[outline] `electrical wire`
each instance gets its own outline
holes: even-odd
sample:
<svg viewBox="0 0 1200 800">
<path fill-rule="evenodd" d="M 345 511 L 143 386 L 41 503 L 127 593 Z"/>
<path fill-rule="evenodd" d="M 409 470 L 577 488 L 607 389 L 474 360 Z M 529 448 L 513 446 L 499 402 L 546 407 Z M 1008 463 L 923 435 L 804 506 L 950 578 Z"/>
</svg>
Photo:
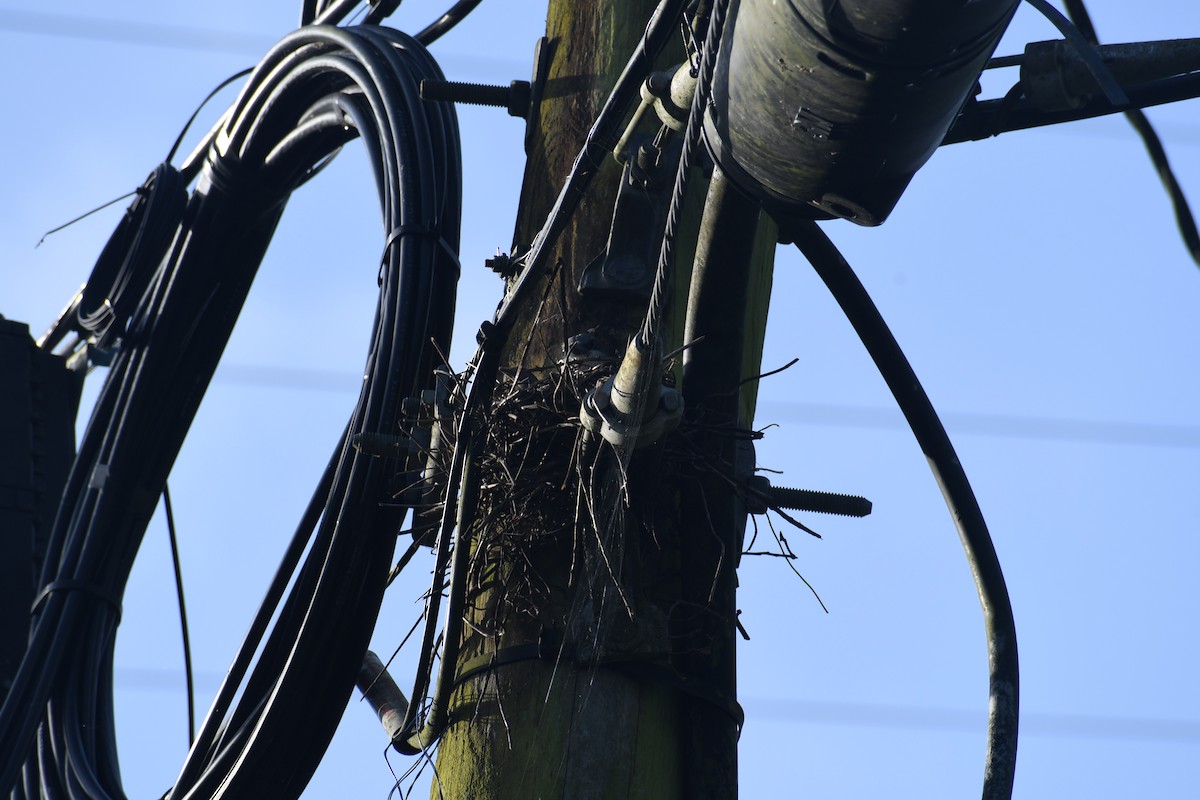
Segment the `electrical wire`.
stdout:
<svg viewBox="0 0 1200 800">
<path fill-rule="evenodd" d="M 318 0 L 303 0 L 300 22 L 301 26 L 320 24 L 333 25 L 341 23 L 353 10 L 361 4 L 361 0 L 332 0 L 323 3 Z M 413 36 L 415 40 L 427 46 L 443 36 L 456 26 L 481 4 L 482 0 L 459 0 L 434 21 Z M 366 13 L 361 17 L 360 25 L 377 25 L 396 11 L 402 0 L 380 0 L 368 3 Z"/>
<path fill-rule="evenodd" d="M 655 59 L 674 34 L 687 4 L 687 0 L 660 0 L 647 25 L 640 42 L 623 69 L 592 126 L 550 211 L 545 222 L 526 253 L 517 260 L 521 271 L 496 312 L 493 322 L 500 334 L 506 334 L 516 319 L 517 310 L 532 290 L 534 283 L 533 277 L 543 275 L 552 253 L 552 247 L 566 226 L 594 177 L 620 137 L 630 105 L 639 98 L 642 83 L 653 68 Z"/>
<path fill-rule="evenodd" d="M 183 126 L 164 160 L 137 190 L 100 206 L 45 233 L 39 241 L 38 246 L 49 236 L 131 195 L 137 195 L 100 255 L 85 286 L 51 328 L 39 341 L 39 347 L 50 349 L 56 347 L 71 330 L 102 340 L 115 320 L 122 326 L 129 310 L 137 303 L 149 277 L 165 254 L 182 215 L 187 196 L 187 187 L 201 161 L 193 161 L 192 169 L 177 170 L 170 164 L 192 125 L 207 104 L 221 91 L 253 70 L 249 68 L 233 74 L 213 88 L 198 105 Z M 206 151 L 219 127 L 219 122 L 200 145 Z"/>
<path fill-rule="evenodd" d="M 270 38 L 240 30 L 206 28 L 191 24 L 186 26 L 144 22 L 134 19 L 119 19 L 36 10 L 18 10 L 14 7 L 0 8 L 0 32 L 71 38 L 78 40 L 214 53 L 256 54 L 270 43 Z"/>
<path fill-rule="evenodd" d="M 1105 63 L 1099 52 L 1092 46 L 1096 42 L 1089 42 L 1076 25 L 1046 0 L 1024 0 L 1052 23 L 1074 47 L 1083 62 L 1111 104 L 1115 106 L 1124 106 L 1129 104 L 1129 100 L 1123 88 Z"/>
<path fill-rule="evenodd" d="M 194 741 L 196 728 L 194 679 L 193 664 L 184 590 L 177 534 L 168 484 L 164 482 L 162 497 L 168 535 L 178 606 L 184 662 L 187 711 L 188 739 L 189 747 Z"/>
<path fill-rule="evenodd" d="M 675 246 L 695 153 L 700 141 L 704 118 L 712 92 L 712 82 L 729 4 L 727 0 L 716 0 L 709 16 L 696 84 L 686 125 L 680 159 L 676 172 L 653 284 L 650 303 L 638 334 L 640 346 L 645 352 L 657 346 L 661 321 L 665 313 L 670 293 Z"/>
<path fill-rule="evenodd" d="M 417 33 L 414 37 L 423 44 L 428 45 L 439 39 L 451 30 L 482 2 L 482 0 L 459 0 L 436 20 Z"/>
<path fill-rule="evenodd" d="M 198 105 L 184 125 L 164 160 L 168 164 L 173 160 L 187 133 L 203 109 L 216 95 L 236 81 L 252 73 L 253 66 L 239 71 L 230 76 L 213 88 Z"/>
<path fill-rule="evenodd" d="M 1098 36 L 1083 0 L 1064 0 L 1066 16 L 1044 0 L 1025 0 L 1055 25 L 1074 46 L 1081 59 L 1109 101 L 1108 107 L 1090 103 L 1082 107 L 1046 112 L 1015 103 L 1023 93 L 1018 83 L 1003 101 L 987 101 L 969 104 L 946 136 L 943 144 L 985 138 L 1003 132 L 1066 122 L 1122 111 L 1140 137 L 1170 200 L 1178 229 L 1190 256 L 1200 266 L 1200 236 L 1194 214 L 1170 163 L 1163 143 L 1142 109 L 1148 106 L 1194 98 L 1200 90 L 1200 73 L 1186 73 L 1127 87 L 1121 86 L 1098 52 Z M 1021 56 L 996 59 L 988 67 L 1020 63 Z"/>
<path fill-rule="evenodd" d="M 420 80 L 444 78 L 432 59 L 412 37 L 376 28 L 350 29 L 310 26 L 285 37 L 258 65 L 196 166 L 197 181 L 163 258 L 147 278 L 127 322 L 70 475 L 49 540 L 27 653 L 0 714 L 0 790 L 16 797 L 123 798 L 116 751 L 111 682 L 113 645 L 125 582 L 154 507 L 291 192 L 349 140 L 361 134 L 377 182 L 385 240 L 378 275 L 380 293 L 361 393 L 334 456 L 214 706 L 203 724 L 169 797 L 299 796 L 323 753 L 349 695 L 380 604 L 404 510 L 391 502 L 388 484 L 397 464 L 361 454 L 348 444 L 351 436 L 391 430 L 402 422 L 401 403 L 430 380 L 436 352 L 448 348 L 452 320 L 461 202 L 458 130 L 451 106 L 420 101 Z"/>
<path fill-rule="evenodd" d="M 92 215 L 136 194 L 137 190 L 134 190 L 101 204 L 82 214 L 43 233 L 36 245 L 35 249 L 41 246 L 48 237 L 73 225 Z"/>
<path fill-rule="evenodd" d="M 1171 201 L 1177 225 L 1181 236 L 1194 262 L 1200 266 L 1200 236 L 1193 212 L 1170 164 L 1164 145 L 1145 113 L 1140 109 L 1132 109 L 1125 112 L 1126 118 L 1141 138 L 1156 171 Z M 1086 41 L 1092 45 L 1099 45 L 1098 35 L 1083 0 L 1064 0 L 1064 6 L 1068 15 Z"/>
<path fill-rule="evenodd" d="M 799 221 L 787 231 L 837 301 L 869 353 L 896 400 L 929 463 L 960 537 L 982 606 L 988 650 L 990 696 L 983 794 L 984 800 L 1007 800 L 1011 798 L 1016 762 L 1019 714 L 1019 668 L 1015 622 L 1002 570 L 980 507 L 956 452 L 932 404 L 890 329 L 848 262 L 814 221 Z"/>
<path fill-rule="evenodd" d="M 342 22 L 355 8 L 359 6 L 362 0 L 328 0 L 324 2 L 317 2 L 314 7 L 310 8 L 311 0 L 304 0 L 304 7 L 301 21 L 301 25 L 336 25 Z M 312 15 L 306 20 L 309 15 L 311 10 Z"/>
</svg>

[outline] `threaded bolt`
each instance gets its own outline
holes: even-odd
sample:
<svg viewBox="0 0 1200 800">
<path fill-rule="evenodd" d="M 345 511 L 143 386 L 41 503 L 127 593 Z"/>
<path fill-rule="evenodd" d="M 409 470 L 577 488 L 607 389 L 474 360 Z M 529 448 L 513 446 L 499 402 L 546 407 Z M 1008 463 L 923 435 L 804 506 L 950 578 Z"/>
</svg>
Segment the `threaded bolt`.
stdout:
<svg viewBox="0 0 1200 800">
<path fill-rule="evenodd" d="M 753 476 L 746 481 L 746 502 L 748 513 L 757 514 L 764 513 L 770 507 L 856 517 L 868 516 L 872 510 L 872 503 L 865 498 L 857 496 L 784 487 L 773 487 L 765 476 Z"/>
<path fill-rule="evenodd" d="M 510 256 L 498 251 L 496 255 L 485 260 L 485 266 L 492 271 L 501 277 L 506 279 L 515 274 L 515 266 Z"/>
<path fill-rule="evenodd" d="M 493 85 L 426 79 L 420 82 L 420 97 L 426 101 L 440 101 L 506 108 L 510 116 L 526 118 L 530 107 L 531 85 L 528 81 L 512 81 L 508 87 L 497 85 Z"/>
<path fill-rule="evenodd" d="M 772 487 L 770 494 L 772 504 L 781 508 L 856 517 L 865 517 L 872 512 L 872 503 L 865 497 L 784 487 Z"/>
</svg>

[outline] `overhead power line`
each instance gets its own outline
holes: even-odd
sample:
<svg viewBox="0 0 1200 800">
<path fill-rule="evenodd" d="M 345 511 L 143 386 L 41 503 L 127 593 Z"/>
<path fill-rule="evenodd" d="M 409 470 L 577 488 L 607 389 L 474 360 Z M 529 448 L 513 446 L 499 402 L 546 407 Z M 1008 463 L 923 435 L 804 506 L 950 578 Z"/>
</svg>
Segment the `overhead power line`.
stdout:
<svg viewBox="0 0 1200 800">
<path fill-rule="evenodd" d="M 157 23 L 134 20 L 120 20 L 38 11 L 12 10 L 0 10 L 0 31 L 71 38 L 177 49 L 238 54 L 255 57 L 265 51 L 273 42 L 275 37 L 224 29 L 218 29 Z"/>
<path fill-rule="evenodd" d="M 66 14 L 50 12 L 0 9 L 0 33 L 9 33 L 70 38 L 85 41 L 115 44 L 127 44 L 187 51 L 237 54 L 255 60 L 268 50 L 277 37 L 240 31 Z M 439 51 L 444 62 L 453 66 L 463 76 L 523 75 L 529 68 L 525 60 L 485 55 Z"/>
<path fill-rule="evenodd" d="M 358 393 L 361 377 L 347 371 L 270 365 L 222 364 L 214 378 L 214 382 L 249 387 L 306 391 L 328 391 Z"/>
<path fill-rule="evenodd" d="M 1178 447 L 1188 449 L 1200 448 L 1200 426 L 1156 423 L 1089 420 L 971 412 L 947 412 L 942 415 L 951 433 L 1103 444 Z M 782 402 L 763 401 L 759 405 L 759 422 L 781 422 L 899 430 L 907 428 L 898 411 L 888 408 L 786 401 Z"/>
<path fill-rule="evenodd" d="M 1115 445 L 1152 446 L 1200 449 L 1200 426 L 1193 425 L 1076 419 L 969 412 L 949 412 L 942 415 L 952 433 L 957 434 Z M 906 424 L 897 410 L 891 408 L 789 401 L 762 400 L 759 405 L 759 423 L 780 422 L 827 426 L 897 430 L 906 430 Z M 349 371 L 266 365 L 227 364 L 221 367 L 214 379 L 216 383 L 260 388 L 308 391 L 358 392 L 360 378 Z"/>
<path fill-rule="evenodd" d="M 772 698 L 743 698 L 742 703 L 753 720 L 822 725 L 842 725 L 856 727 L 915 729 L 936 731 L 982 733 L 986 717 L 985 712 L 946 708 Z M 1039 712 L 1023 710 L 1021 716 L 1021 734 L 1053 738 L 1086 738 L 1137 741 L 1155 741 L 1189 743 L 1200 742 L 1200 721 L 1141 717 L 1121 717 Z"/>
<path fill-rule="evenodd" d="M 918 706 L 758 697 L 749 697 L 741 700 L 753 724 L 761 722 L 866 728 L 922 730 L 955 733 L 982 733 L 986 715 L 983 711 Z M 1068 738 L 1189 743 L 1200 742 L 1200 721 L 1146 717 L 1100 716 L 1030 711 L 1022 711 L 1022 733 L 1049 738 Z M 184 683 L 179 670 L 136 667 L 116 669 L 116 685 L 127 691 L 162 692 L 180 692 Z M 197 688 L 204 692 L 215 691 L 223 674 L 215 671 L 196 672 Z"/>
</svg>

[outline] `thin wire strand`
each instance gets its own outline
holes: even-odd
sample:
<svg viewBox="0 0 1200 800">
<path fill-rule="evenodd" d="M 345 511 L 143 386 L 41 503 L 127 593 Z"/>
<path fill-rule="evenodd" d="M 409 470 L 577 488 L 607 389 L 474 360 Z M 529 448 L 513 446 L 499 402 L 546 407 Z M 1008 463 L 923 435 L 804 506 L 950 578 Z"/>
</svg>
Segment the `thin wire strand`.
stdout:
<svg viewBox="0 0 1200 800">
<path fill-rule="evenodd" d="M 138 193 L 136 189 L 129 192 L 92 209 L 77 217 L 50 230 L 46 231 L 35 245 L 35 249 L 39 248 L 47 237 L 81 221 L 92 215 Z"/>
<path fill-rule="evenodd" d="M 728 0 L 717 0 L 709 21 L 696 84 L 685 132 L 685 137 L 676 174 L 654 280 L 650 304 L 638 335 L 644 350 L 650 350 L 655 345 L 670 296 L 670 289 L 675 248 L 694 157 L 702 131 L 704 115 L 710 98 L 714 71 L 728 8 Z"/>
<path fill-rule="evenodd" d="M 201 112 L 214 97 L 237 80 L 248 75 L 253 71 L 253 66 L 242 70 L 230 76 L 213 88 L 199 104 L 185 123 L 164 160 L 169 163 L 173 160 L 187 133 Z"/>
<path fill-rule="evenodd" d="M 193 745 L 196 731 L 194 677 L 191 647 L 179 550 L 172 504 L 168 485 L 164 483 L 162 496 L 170 547 L 178 605 L 183 650 L 187 699 L 188 727 L 188 746 Z"/>
<path fill-rule="evenodd" d="M 1133 109 L 1125 112 L 1125 117 L 1141 138 L 1154 167 L 1170 199 L 1180 234 L 1194 262 L 1200 266 L 1200 236 L 1194 216 L 1183 190 L 1171 166 L 1162 141 L 1143 110 Z M 1064 0 L 1064 6 L 1069 17 L 1084 38 L 1093 45 L 1099 45 L 1098 35 L 1083 0 Z"/>
</svg>

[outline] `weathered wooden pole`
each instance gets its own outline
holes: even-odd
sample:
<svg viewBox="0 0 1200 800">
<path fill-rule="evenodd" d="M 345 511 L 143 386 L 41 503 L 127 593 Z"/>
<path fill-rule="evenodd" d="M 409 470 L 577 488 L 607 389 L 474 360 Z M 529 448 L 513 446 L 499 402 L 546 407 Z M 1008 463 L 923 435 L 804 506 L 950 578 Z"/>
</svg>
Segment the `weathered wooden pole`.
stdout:
<svg viewBox="0 0 1200 800">
<path fill-rule="evenodd" d="M 478 523 L 472 531 L 474 552 L 463 642 L 447 730 L 440 741 L 433 798 L 731 798 L 737 795 L 734 572 L 740 543 L 734 487 L 735 436 L 693 436 L 687 448 L 659 443 L 625 454 L 579 431 L 579 401 L 620 354 L 645 312 L 646 302 L 621 291 L 579 292 L 584 269 L 639 230 L 613 222 L 622 165 L 608 157 L 556 247 L 555 259 L 508 342 L 508 357 L 491 419 Z M 698 265 L 713 274 L 726 270 L 741 276 L 708 283 L 688 324 L 693 334 L 710 338 L 691 349 L 688 362 L 703 420 L 728 430 L 748 424 L 754 387 L 739 392 L 741 378 L 758 372 L 774 241 L 754 206 L 698 170 L 679 246 L 675 300 L 665 326 L 667 352 L 682 344 L 689 275 L 699 239 Z M 539 230 L 606 96 L 641 37 L 656 3 L 646 0 L 593 3 L 550 0 L 543 56 L 550 59 L 529 148 L 514 249 L 526 248 Z M 661 70 L 683 62 L 682 37 L 657 64 Z M 703 235 L 700 210 L 707 190 L 710 198 Z M 640 233 L 662 238 L 648 217 Z M 687 372 L 674 368 L 666 380 L 686 379 Z M 715 513 L 698 517 L 707 504 Z"/>
</svg>

